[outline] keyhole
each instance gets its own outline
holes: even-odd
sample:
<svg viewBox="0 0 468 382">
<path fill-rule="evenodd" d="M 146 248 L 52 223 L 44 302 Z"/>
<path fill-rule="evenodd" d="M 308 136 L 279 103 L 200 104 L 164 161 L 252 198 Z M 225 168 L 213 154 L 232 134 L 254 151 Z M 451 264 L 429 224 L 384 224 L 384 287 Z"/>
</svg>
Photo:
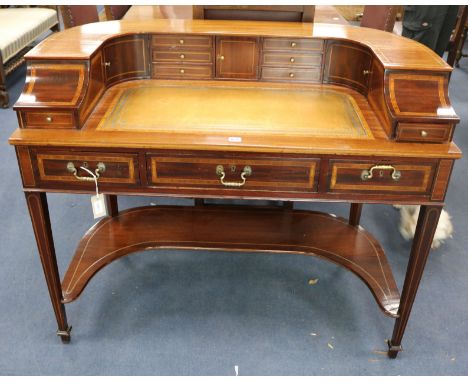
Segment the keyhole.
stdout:
<svg viewBox="0 0 468 382">
<path fill-rule="evenodd" d="M 233 165 L 231 167 L 231 172 L 234 173 L 235 173 L 236 169 L 236 167 L 237 166 Z"/>
<path fill-rule="evenodd" d="M 380 170 L 379 175 L 382 179 L 383 176 L 384 175 L 382 170 Z"/>
<path fill-rule="evenodd" d="M 87 168 L 88 168 L 88 162 L 85 161 L 85 163 L 84 161 L 82 167 Z"/>
</svg>

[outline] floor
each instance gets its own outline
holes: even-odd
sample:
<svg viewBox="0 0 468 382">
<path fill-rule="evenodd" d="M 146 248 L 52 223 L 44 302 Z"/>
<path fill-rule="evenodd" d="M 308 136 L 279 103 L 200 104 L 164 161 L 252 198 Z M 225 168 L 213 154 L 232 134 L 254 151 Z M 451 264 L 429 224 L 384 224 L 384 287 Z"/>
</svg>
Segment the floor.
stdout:
<svg viewBox="0 0 468 382">
<path fill-rule="evenodd" d="M 15 111 L 0 109 L 0 208 L 3 225 L 0 231 L 0 375 L 235 375 L 236 365 L 239 375 L 461 375 L 468 374 L 468 306 L 465 293 L 468 288 L 467 223 L 468 209 L 466 199 L 468 173 L 467 158 L 456 163 L 447 197 L 447 210 L 452 215 L 455 228 L 455 235 L 430 256 L 404 339 L 404 350 L 395 361 L 386 358 L 384 340 L 391 335 L 394 320 L 383 315 L 365 285 L 351 273 L 321 260 L 302 256 L 163 250 L 136 254 L 112 263 L 96 276 L 79 299 L 67 307 L 69 320 L 73 327 L 71 344 L 63 345 L 55 335 L 56 327 L 19 178 L 14 150 L 6 141 L 17 125 Z M 48 194 L 59 266 L 62 275 L 74 251 L 77 241 L 93 222 L 88 196 Z M 398 212 L 390 206 L 364 206 L 362 222 L 383 244 L 400 287 L 405 272 L 410 246 L 397 231 Z M 468 154 L 468 59 L 463 59 L 460 68 L 454 71 L 450 87 L 451 100 L 462 121 L 455 132 L 455 142 Z M 171 200 L 154 198 L 120 197 L 120 208 L 153 203 L 160 204 L 168 203 L 191 204 L 190 199 Z M 317 209 L 347 216 L 348 205 L 296 203 L 296 208 Z M 24 82 L 24 67 L 8 78 L 12 101 L 18 97 Z"/>
</svg>

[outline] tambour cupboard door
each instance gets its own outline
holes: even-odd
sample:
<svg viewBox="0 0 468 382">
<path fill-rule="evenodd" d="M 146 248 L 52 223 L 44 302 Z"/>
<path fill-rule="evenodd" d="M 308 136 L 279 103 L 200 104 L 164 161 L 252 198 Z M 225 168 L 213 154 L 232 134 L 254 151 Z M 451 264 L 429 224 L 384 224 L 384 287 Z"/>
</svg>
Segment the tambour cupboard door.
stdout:
<svg viewBox="0 0 468 382">
<path fill-rule="evenodd" d="M 149 77 L 149 58 L 148 37 L 144 36 L 127 36 L 111 40 L 106 43 L 103 49 L 105 80 L 107 85 L 124 80 Z"/>
<path fill-rule="evenodd" d="M 240 37 L 217 37 L 216 44 L 216 78 L 251 79 L 258 79 L 259 46 L 259 42 L 258 38 Z"/>
<path fill-rule="evenodd" d="M 324 82 L 343 84 L 359 91 L 364 94 L 368 94 L 367 93 L 372 61 L 372 55 L 367 48 L 357 44 L 352 44 L 340 41 L 330 41 L 327 46 L 325 61 Z"/>
</svg>

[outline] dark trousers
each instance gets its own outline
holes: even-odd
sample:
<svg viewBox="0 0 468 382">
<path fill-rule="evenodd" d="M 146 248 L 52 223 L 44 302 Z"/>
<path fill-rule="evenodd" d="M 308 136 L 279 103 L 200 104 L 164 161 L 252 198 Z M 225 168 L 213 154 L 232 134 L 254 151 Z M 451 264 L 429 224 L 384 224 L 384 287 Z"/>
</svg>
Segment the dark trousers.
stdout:
<svg viewBox="0 0 468 382">
<path fill-rule="evenodd" d="M 417 41 L 427 46 L 436 52 L 441 57 L 447 48 L 451 34 L 455 26 L 459 7 L 458 5 L 415 5 L 413 6 L 405 6 L 405 11 L 403 21 L 403 28 L 402 35 L 409 38 Z"/>
</svg>

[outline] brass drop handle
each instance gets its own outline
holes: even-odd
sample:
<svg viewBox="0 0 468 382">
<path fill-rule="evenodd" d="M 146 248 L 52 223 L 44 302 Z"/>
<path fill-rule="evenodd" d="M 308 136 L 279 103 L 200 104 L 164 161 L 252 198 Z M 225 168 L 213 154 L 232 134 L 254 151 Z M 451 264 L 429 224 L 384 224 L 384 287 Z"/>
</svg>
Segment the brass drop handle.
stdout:
<svg viewBox="0 0 468 382">
<path fill-rule="evenodd" d="M 79 176 L 77 175 L 77 171 L 78 171 L 74 165 L 73 162 L 68 162 L 67 165 L 67 170 L 75 176 L 75 178 L 81 181 L 88 181 L 93 182 L 95 181 L 94 177 L 84 176 Z M 102 162 L 97 163 L 97 167 L 94 172 L 96 179 L 99 179 L 100 175 L 105 172 L 106 168 L 105 164 Z"/>
<path fill-rule="evenodd" d="M 252 175 L 252 170 L 250 166 L 246 166 L 244 167 L 242 173 L 241 171 L 241 176 L 242 182 L 228 182 L 224 181 L 225 175 L 224 167 L 222 165 L 218 165 L 216 168 L 216 173 L 219 177 L 220 175 L 220 180 L 221 184 L 227 187 L 242 187 L 246 182 L 246 177 Z"/>
<path fill-rule="evenodd" d="M 291 63 L 294 63 L 295 62 L 295 58 L 293 57 L 291 57 L 290 60 Z"/>
<path fill-rule="evenodd" d="M 105 67 L 110 67 L 111 66 L 111 62 L 106 62 L 104 63 Z"/>
<path fill-rule="evenodd" d="M 393 180 L 398 181 L 400 180 L 401 176 L 401 172 L 395 169 L 395 167 L 391 165 L 376 165 L 367 170 L 363 170 L 361 174 L 361 180 L 366 181 L 373 178 L 373 171 L 376 170 L 392 170 L 392 172 L 391 176 Z"/>
<path fill-rule="evenodd" d="M 368 75 L 372 72 L 370 70 L 363 70 L 363 75 Z"/>
</svg>

